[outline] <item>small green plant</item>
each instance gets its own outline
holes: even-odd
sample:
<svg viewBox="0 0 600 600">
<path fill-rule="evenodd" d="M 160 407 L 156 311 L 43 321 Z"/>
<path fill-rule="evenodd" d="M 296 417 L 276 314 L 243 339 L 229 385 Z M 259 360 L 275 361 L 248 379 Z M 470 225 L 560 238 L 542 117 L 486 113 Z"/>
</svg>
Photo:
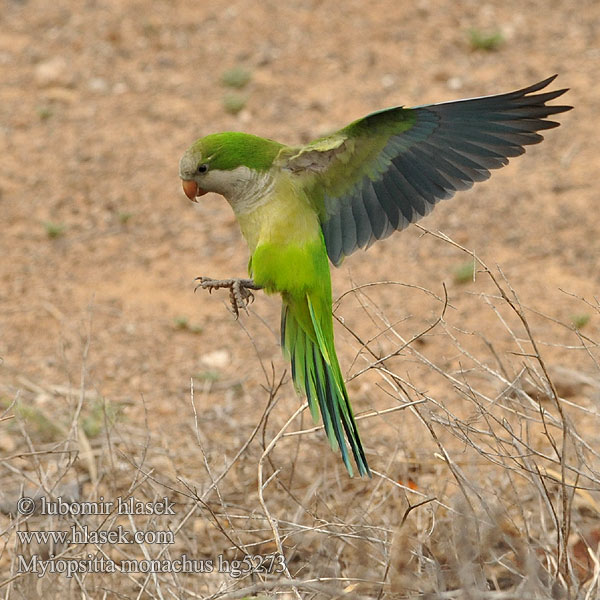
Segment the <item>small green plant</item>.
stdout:
<svg viewBox="0 0 600 600">
<path fill-rule="evenodd" d="M 571 316 L 571 322 L 573 326 L 577 329 L 582 329 L 588 323 L 591 318 L 589 314 L 585 313 L 575 314 Z"/>
<path fill-rule="evenodd" d="M 240 89 L 246 86 L 250 81 L 252 76 L 250 71 L 245 68 L 240 66 L 236 66 L 226 71 L 222 74 L 221 81 L 223 85 L 233 88 Z"/>
<path fill-rule="evenodd" d="M 154 37 L 158 35 L 159 31 L 159 27 L 154 23 L 149 21 L 145 21 L 142 25 L 142 29 L 143 33 L 146 37 Z"/>
<path fill-rule="evenodd" d="M 498 29 L 491 32 L 486 32 L 475 28 L 471 28 L 468 33 L 471 47 L 474 50 L 495 51 L 501 46 L 504 41 L 504 38 L 502 34 Z"/>
<path fill-rule="evenodd" d="M 54 112 L 51 107 L 47 106 L 38 106 L 37 111 L 38 117 L 42 120 L 46 120 L 53 116 Z"/>
<path fill-rule="evenodd" d="M 221 372 L 214 370 L 205 370 L 207 371 L 202 371 L 195 374 L 194 378 L 201 381 L 208 381 L 213 382 L 219 380 L 221 377 Z"/>
<path fill-rule="evenodd" d="M 471 260 L 456 267 L 454 271 L 454 280 L 456 283 L 463 284 L 468 283 L 474 280 L 475 268 L 475 263 Z"/>
<path fill-rule="evenodd" d="M 133 215 L 133 213 L 132 212 L 124 211 L 119 211 L 117 215 L 119 222 L 123 225 L 127 224 Z"/>
<path fill-rule="evenodd" d="M 20 402 L 15 405 L 14 411 L 16 415 L 26 422 L 29 434 L 35 431 L 44 441 L 50 441 L 58 439 L 63 434 L 63 429 L 56 423 L 51 420 L 40 410 L 33 406 Z"/>
<path fill-rule="evenodd" d="M 186 316 L 181 315 L 174 318 L 174 327 L 179 330 L 184 330 L 193 333 L 198 334 L 202 332 L 202 327 L 196 325 L 192 325 L 189 320 L 190 319 Z"/>
<path fill-rule="evenodd" d="M 81 423 L 82 429 L 89 438 L 97 437 L 102 431 L 105 424 L 111 425 L 116 421 L 119 416 L 119 409 L 116 405 L 100 400 L 96 400 L 91 403 L 91 410 L 86 416 L 82 418 Z"/>
<path fill-rule="evenodd" d="M 223 105 L 225 110 L 229 113 L 234 115 L 238 113 L 245 107 L 247 99 L 246 97 L 240 94 L 234 93 L 229 93 L 224 95 L 223 100 Z"/>
<path fill-rule="evenodd" d="M 49 238 L 53 239 L 57 238 L 61 236 L 65 233 L 66 227 L 64 224 L 50 221 L 46 221 L 43 223 L 46 233 Z"/>
</svg>

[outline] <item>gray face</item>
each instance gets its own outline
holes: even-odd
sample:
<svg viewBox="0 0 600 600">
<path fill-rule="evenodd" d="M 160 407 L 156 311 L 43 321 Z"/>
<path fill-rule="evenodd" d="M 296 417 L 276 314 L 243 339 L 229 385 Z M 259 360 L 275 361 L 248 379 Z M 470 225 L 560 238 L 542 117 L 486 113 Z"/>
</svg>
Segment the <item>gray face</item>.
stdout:
<svg viewBox="0 0 600 600">
<path fill-rule="evenodd" d="M 181 179 L 186 180 L 193 180 L 198 181 L 197 177 L 200 175 L 197 171 L 198 163 L 198 157 L 194 156 L 190 153 L 186 152 L 182 157 L 179 164 L 179 175 Z"/>
</svg>

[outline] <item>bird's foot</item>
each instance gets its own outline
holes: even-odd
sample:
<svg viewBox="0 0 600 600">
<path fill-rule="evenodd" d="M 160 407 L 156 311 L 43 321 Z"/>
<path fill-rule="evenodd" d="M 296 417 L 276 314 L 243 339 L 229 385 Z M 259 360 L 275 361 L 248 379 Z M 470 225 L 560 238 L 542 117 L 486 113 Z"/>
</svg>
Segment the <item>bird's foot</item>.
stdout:
<svg viewBox="0 0 600 600">
<path fill-rule="evenodd" d="M 206 289 L 211 293 L 213 289 L 229 288 L 230 301 L 233 313 L 238 320 L 241 309 L 247 312 L 248 305 L 254 301 L 254 295 L 251 290 L 258 290 L 262 288 L 251 279 L 241 279 L 237 278 L 222 280 L 217 280 L 207 277 L 196 277 L 198 283 L 194 291 L 199 288 Z"/>
</svg>

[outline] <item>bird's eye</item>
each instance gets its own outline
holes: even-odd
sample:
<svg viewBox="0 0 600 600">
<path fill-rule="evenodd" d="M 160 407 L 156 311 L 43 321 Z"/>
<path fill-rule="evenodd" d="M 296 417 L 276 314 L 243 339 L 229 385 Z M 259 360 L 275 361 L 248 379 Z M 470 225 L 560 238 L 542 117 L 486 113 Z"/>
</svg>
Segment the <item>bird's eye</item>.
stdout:
<svg viewBox="0 0 600 600">
<path fill-rule="evenodd" d="M 197 168 L 197 172 L 200 173 L 204 173 L 208 171 L 208 165 L 206 164 L 200 164 Z"/>
</svg>

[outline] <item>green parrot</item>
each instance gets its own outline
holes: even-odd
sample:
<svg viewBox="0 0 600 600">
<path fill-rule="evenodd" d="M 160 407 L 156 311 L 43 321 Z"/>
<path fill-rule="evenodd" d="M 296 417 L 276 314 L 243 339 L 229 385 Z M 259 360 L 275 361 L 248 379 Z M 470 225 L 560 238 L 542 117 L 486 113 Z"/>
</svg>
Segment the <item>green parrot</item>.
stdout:
<svg viewBox="0 0 600 600">
<path fill-rule="evenodd" d="M 295 389 L 306 395 L 313 419 L 317 422 L 320 413 L 332 450 L 339 448 L 348 474 L 354 475 L 347 444 L 350 448 L 360 475 L 371 476 L 335 350 L 332 311 L 332 297 L 329 261 L 338 267 L 344 257 L 394 233 L 429 213 L 437 202 L 490 177 L 490 171 L 508 164 L 508 158 L 524 153 L 524 146 L 540 142 L 544 138 L 536 132 L 560 125 L 546 117 L 567 111 L 572 107 L 545 104 L 565 93 L 567 89 L 538 93 L 555 79 L 556 75 L 531 86 L 509 93 L 407 108 L 393 107 L 370 114 L 333 133 L 303 146 L 290 146 L 242 132 L 213 133 L 196 141 L 182 156 L 178 169 L 185 193 L 192 201 L 210 191 L 224 196 L 232 207 L 251 254 L 248 269 L 251 279 L 212 280 L 201 276 L 199 286 L 210 290 L 228 286 L 235 314 L 253 298 L 252 289 L 282 295 L 281 344 L 286 358 L 290 360 Z"/>
</svg>

